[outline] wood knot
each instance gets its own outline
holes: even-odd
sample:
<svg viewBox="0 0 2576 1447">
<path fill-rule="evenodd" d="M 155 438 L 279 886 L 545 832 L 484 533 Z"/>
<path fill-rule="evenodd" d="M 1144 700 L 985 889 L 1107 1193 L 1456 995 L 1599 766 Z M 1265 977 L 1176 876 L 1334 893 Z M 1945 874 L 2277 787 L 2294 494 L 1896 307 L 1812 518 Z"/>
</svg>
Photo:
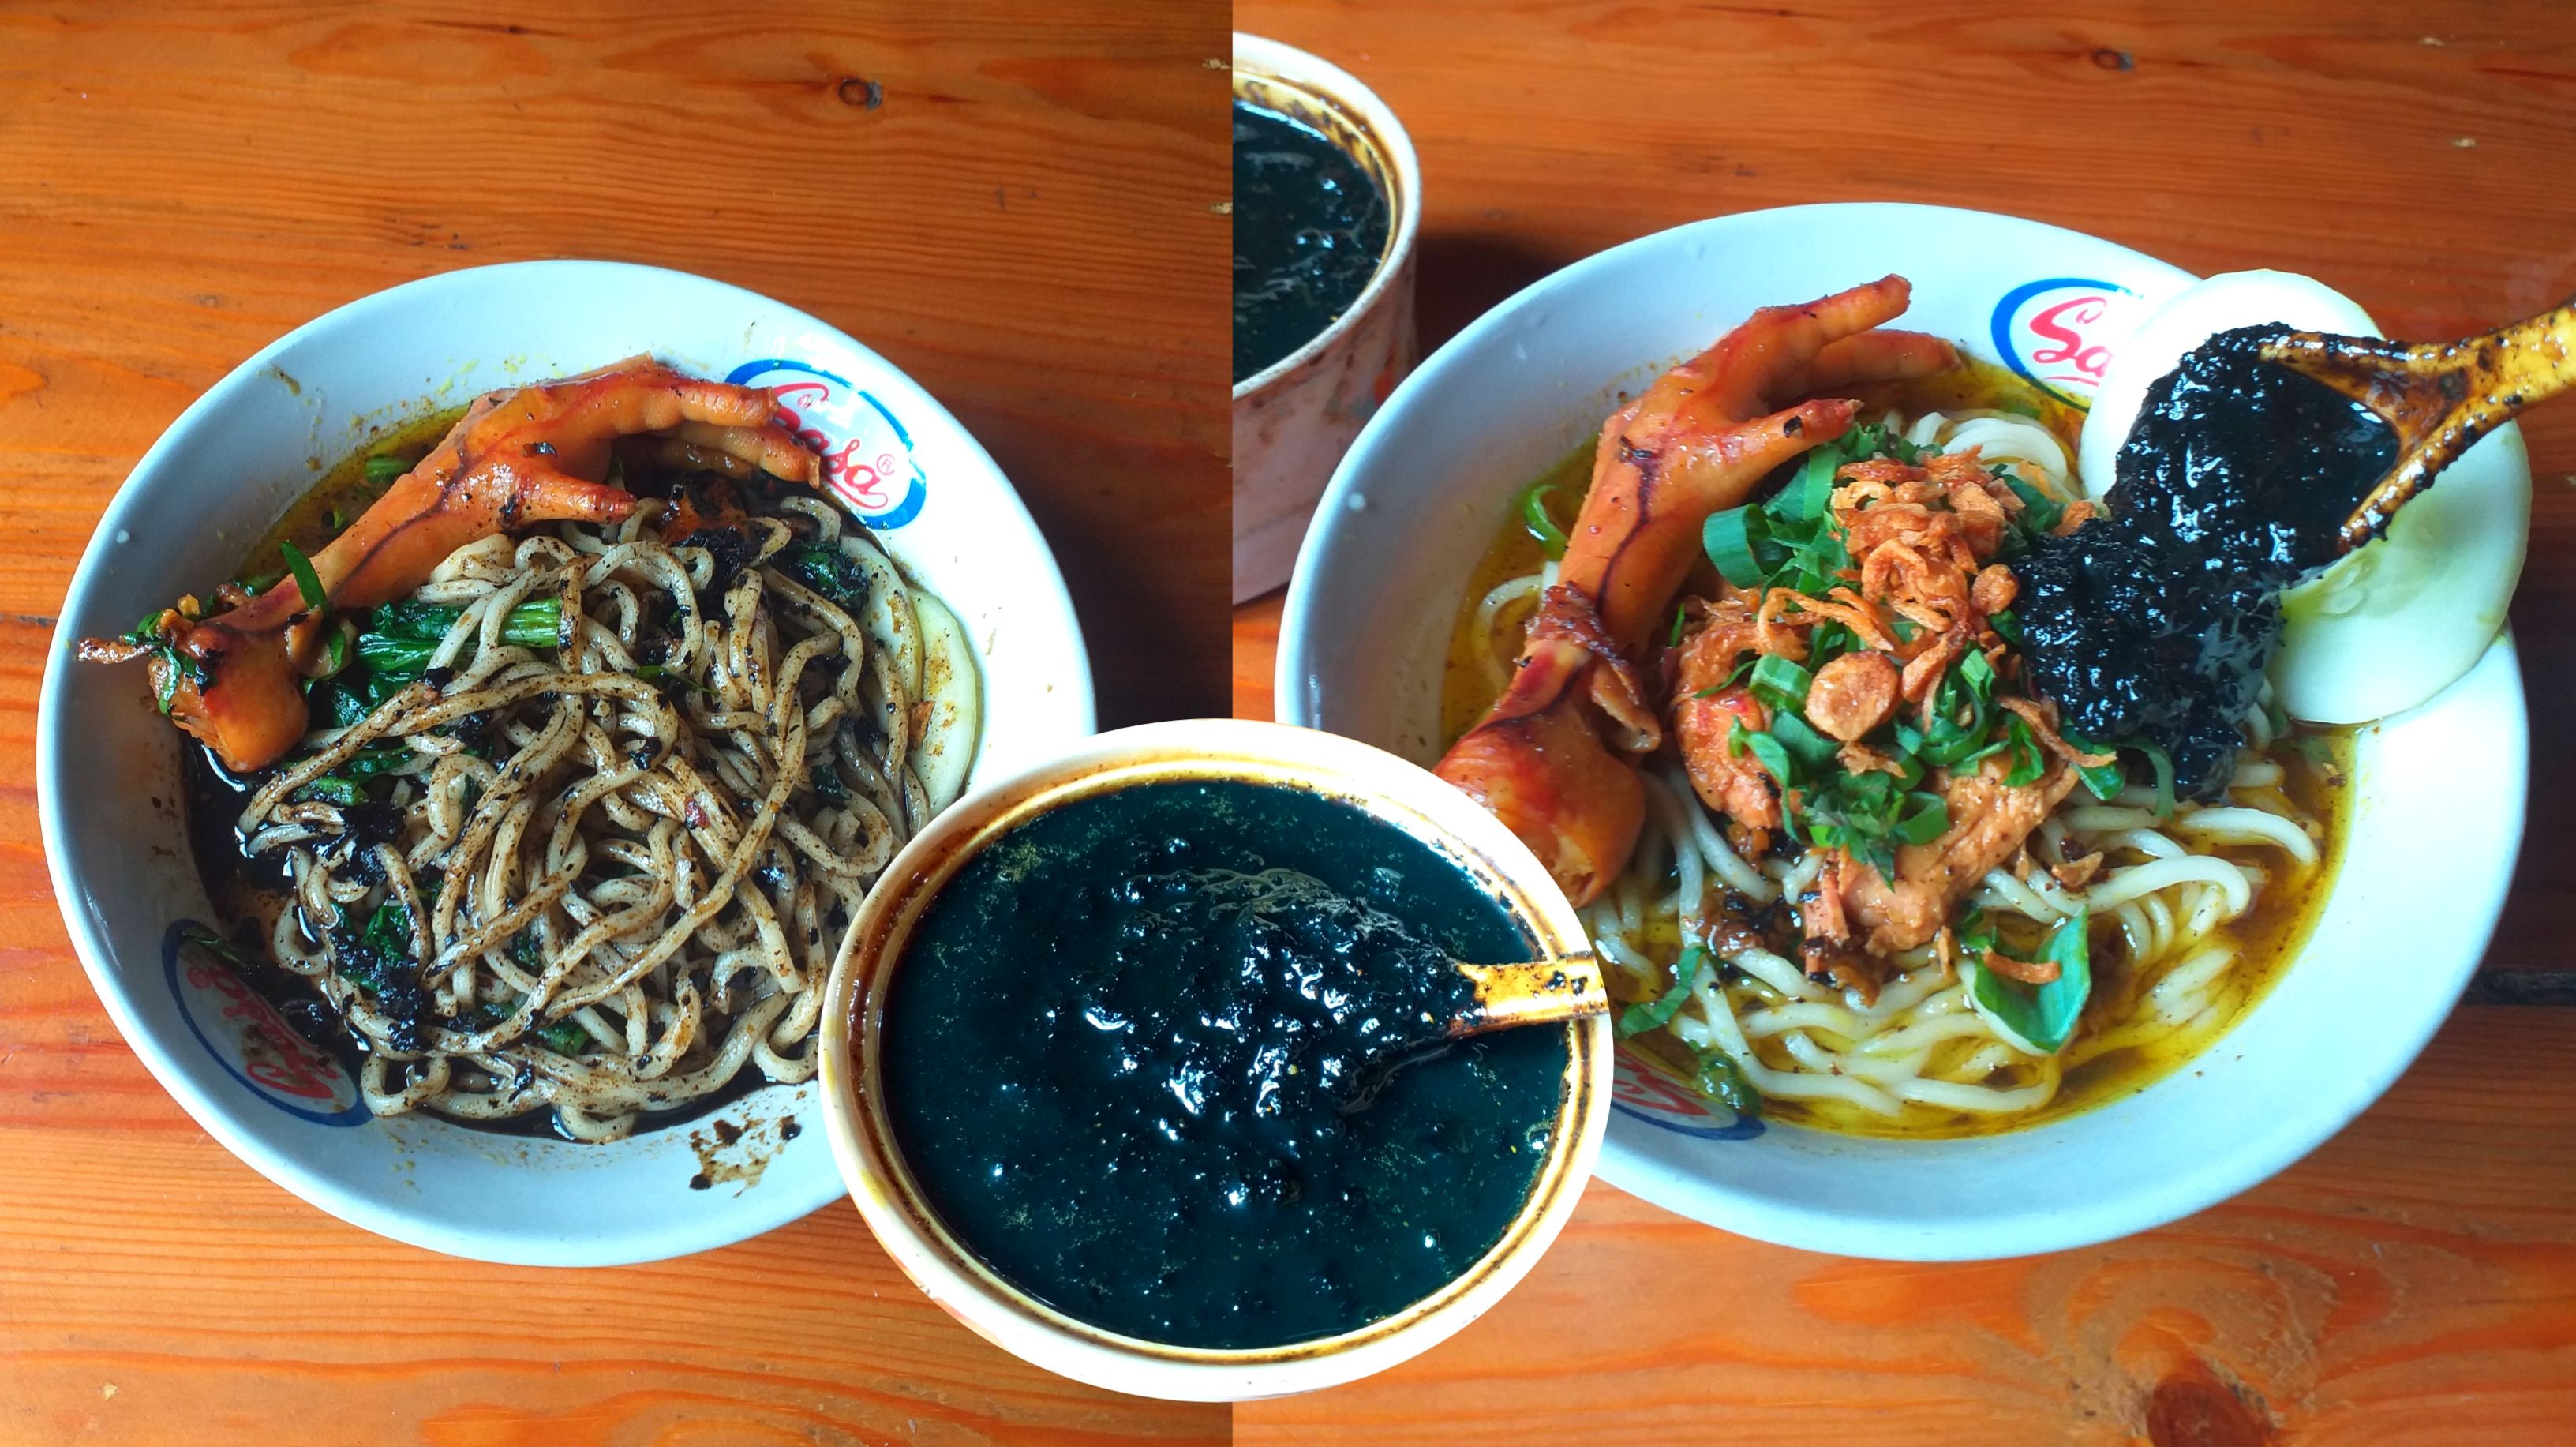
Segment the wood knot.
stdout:
<svg viewBox="0 0 2576 1447">
<path fill-rule="evenodd" d="M 2215 1378 L 2206 1367 L 2195 1362 L 2155 1385 L 2146 1409 L 2147 1436 L 2154 1447 L 2265 1447 L 2276 1439 L 2268 1414 L 2244 1400 Z"/>
<path fill-rule="evenodd" d="M 836 84 L 836 94 L 843 104 L 870 110 L 878 109 L 883 104 L 883 89 L 880 83 L 866 78 L 852 76 L 843 78 Z"/>
</svg>

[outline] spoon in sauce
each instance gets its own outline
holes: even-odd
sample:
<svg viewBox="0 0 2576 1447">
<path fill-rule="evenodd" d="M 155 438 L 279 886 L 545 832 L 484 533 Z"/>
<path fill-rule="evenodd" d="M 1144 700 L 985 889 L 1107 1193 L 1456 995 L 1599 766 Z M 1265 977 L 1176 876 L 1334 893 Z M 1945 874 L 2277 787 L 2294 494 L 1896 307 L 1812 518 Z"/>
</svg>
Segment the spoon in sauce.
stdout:
<svg viewBox="0 0 2576 1447">
<path fill-rule="evenodd" d="M 1587 954 L 1491 966 L 1459 963 L 1454 968 L 1474 985 L 1474 1003 L 1448 1020 L 1444 1037 L 1455 1039 L 1504 1028 L 1557 1023 L 1608 1012 L 1609 1004 L 1596 959 Z"/>
<path fill-rule="evenodd" d="M 1550 1025 L 1608 1012 L 1609 1003 L 1596 959 L 1587 953 L 1531 961 L 1484 965 L 1450 961 L 1451 968 L 1468 989 L 1452 993 L 1459 1004 L 1447 1013 L 1381 1017 L 1378 1026 L 1344 1062 L 1334 1093 L 1345 1111 L 1367 1106 L 1395 1071 L 1458 1040 L 1503 1029 Z"/>
<path fill-rule="evenodd" d="M 2397 460 L 2341 526 L 2341 551 L 2349 552 L 2383 533 L 2397 509 L 2421 492 L 2471 445 L 2524 408 L 2576 385 L 2576 299 L 2537 316 L 2459 341 L 2419 344 L 2293 331 L 2263 343 L 2258 354 L 2265 361 L 2313 379 L 2380 417 L 2392 429 L 2399 451 Z"/>
</svg>

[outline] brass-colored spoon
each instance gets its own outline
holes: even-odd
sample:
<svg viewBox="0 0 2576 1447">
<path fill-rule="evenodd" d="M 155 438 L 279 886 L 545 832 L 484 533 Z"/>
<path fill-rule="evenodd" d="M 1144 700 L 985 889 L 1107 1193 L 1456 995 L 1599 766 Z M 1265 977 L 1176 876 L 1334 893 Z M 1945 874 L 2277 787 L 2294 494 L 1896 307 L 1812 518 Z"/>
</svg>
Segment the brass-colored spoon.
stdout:
<svg viewBox="0 0 2576 1447">
<path fill-rule="evenodd" d="M 1460 1038 L 1498 1029 L 1561 1022 L 1607 1012 L 1609 1005 L 1597 961 L 1588 954 L 1536 961 L 1493 965 L 1456 964 L 1456 969 L 1475 983 L 1475 1003 L 1465 1012 L 1448 1022 L 1447 1037 Z"/>
<path fill-rule="evenodd" d="M 1340 1108 L 1350 1112 L 1371 1102 L 1395 1072 L 1408 1062 L 1423 1059 L 1450 1041 L 1503 1029 L 1559 1023 L 1608 1012 L 1609 1004 L 1596 959 L 1586 954 L 1532 961 L 1482 966 L 1453 961 L 1453 968 L 1473 982 L 1474 999 L 1461 1013 L 1444 1022 L 1423 1022 L 1423 1028 L 1393 1030 L 1372 1040 L 1338 1088 Z"/>
<path fill-rule="evenodd" d="M 2520 410 L 2576 385 L 2576 299 L 2549 312 L 2457 342 L 2416 344 L 2292 331 L 2261 346 L 2263 359 L 2314 379 L 2382 417 L 2397 435 L 2400 458 L 2340 528 L 2341 550 L 2347 553 L 2383 533 L 2397 509 L 2431 484 L 2433 478 L 2477 441 Z"/>
</svg>

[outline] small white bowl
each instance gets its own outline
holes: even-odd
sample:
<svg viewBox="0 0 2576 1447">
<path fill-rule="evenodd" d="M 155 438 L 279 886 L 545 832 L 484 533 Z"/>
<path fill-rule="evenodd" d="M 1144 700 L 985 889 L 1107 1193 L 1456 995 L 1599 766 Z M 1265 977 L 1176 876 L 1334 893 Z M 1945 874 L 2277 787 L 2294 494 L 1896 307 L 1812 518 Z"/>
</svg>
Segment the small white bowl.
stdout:
<svg viewBox="0 0 2576 1447">
<path fill-rule="evenodd" d="M 346 1074 L 307 1046 L 222 964 L 178 943 L 177 923 L 214 917 L 182 833 L 181 735 L 155 713 L 141 669 L 80 665 L 71 652 L 80 636 L 119 634 L 184 591 L 210 590 L 326 468 L 384 423 L 502 386 L 582 370 L 646 351 L 696 374 L 779 388 L 804 425 L 823 434 L 833 482 L 909 574 L 956 609 L 984 668 L 984 729 L 975 775 L 1007 772 L 1093 729 L 1092 686 L 1074 613 L 1049 550 L 1007 480 L 944 408 L 879 356 L 820 320 L 745 290 L 683 273 L 616 263 L 551 260 L 457 271 L 397 287 L 329 312 L 259 351 L 197 400 L 148 451 L 109 506 L 75 574 L 48 657 L 38 718 L 37 785 L 48 864 L 70 937 L 110 1017 L 153 1074 L 209 1133 L 252 1167 L 325 1211 L 371 1231 L 454 1255 L 521 1264 L 602 1265 L 657 1259 L 733 1243 L 813 1211 L 842 1193 L 821 1129 L 818 1085 L 764 1087 L 708 1117 L 603 1146 L 493 1134 L 422 1113 L 371 1119 Z"/>
<path fill-rule="evenodd" d="M 2258 1005 L 2200 1056 L 2142 1093 L 2033 1128 L 1961 1142 L 1870 1139 L 1725 1120 L 1623 1059 L 1600 1177 L 1687 1216 L 1767 1241 L 1855 1256 L 1928 1260 L 2002 1257 L 2075 1247 L 2154 1227 L 2218 1202 L 2290 1165 L 2368 1107 L 2418 1054 L 2476 968 L 2504 899 L 2523 826 L 2527 740 L 2522 693 L 2510 640 L 2499 639 L 2476 669 L 2435 700 L 2362 733 L 2347 858 L 2318 926 L 2298 959 Z M 2179 269 L 2104 240 L 2020 219 L 1926 206 L 1843 203 L 1750 213 L 1685 225 L 1595 255 L 1528 288 L 1463 331 L 1401 387 L 1350 451 L 1319 507 L 1287 599 L 1275 685 L 1279 718 L 1365 739 L 1422 761 L 1438 754 L 1441 669 L 1463 589 L 1523 485 L 1596 430 L 1616 400 L 1768 304 L 1803 301 L 1896 271 L 1913 281 L 1913 309 L 1895 325 L 1937 333 L 2080 401 L 2145 312 L 2193 278 Z M 2518 442 L 2490 449 L 2491 466 L 2526 467 Z"/>
<path fill-rule="evenodd" d="M 1414 256 L 1421 201 L 1420 166 L 1408 136 L 1392 110 L 1353 75 L 1305 51 L 1238 31 L 1234 36 L 1233 97 L 1301 120 L 1332 138 L 1384 189 L 1391 213 L 1387 248 L 1369 282 L 1344 314 L 1282 359 L 1234 384 L 1232 394 L 1233 599 L 1239 603 L 1274 589 L 1287 580 L 1316 501 L 1350 442 L 1415 362 Z"/>
<path fill-rule="evenodd" d="M 956 871 L 1018 823 L 1077 797 L 1145 783 L 1216 778 L 1308 788 L 1356 800 L 1373 815 L 1430 844 L 1472 875 L 1549 955 L 1585 949 L 1580 920 L 1535 856 L 1495 820 L 1435 776 L 1380 750 L 1322 733 L 1245 720 L 1207 719 L 1157 723 L 1112 731 L 960 800 L 900 851 L 855 920 L 831 975 L 821 1045 L 827 1124 L 854 1202 L 886 1250 L 925 1294 L 987 1340 L 1044 1369 L 1106 1389 L 1179 1401 L 1249 1400 L 1332 1387 L 1393 1366 L 1443 1341 L 1490 1308 L 1530 1270 L 1571 1216 L 1591 1173 L 1610 1107 L 1611 1033 L 1606 1014 L 1564 1025 L 1569 1048 L 1565 1096 L 1531 1193 L 1495 1245 L 1469 1269 L 1428 1297 L 1384 1319 L 1333 1337 L 1257 1349 L 1190 1348 L 1129 1337 L 1067 1316 L 1000 1278 L 947 1230 L 905 1166 L 886 1112 L 878 1058 L 885 996 L 914 923 Z"/>
</svg>

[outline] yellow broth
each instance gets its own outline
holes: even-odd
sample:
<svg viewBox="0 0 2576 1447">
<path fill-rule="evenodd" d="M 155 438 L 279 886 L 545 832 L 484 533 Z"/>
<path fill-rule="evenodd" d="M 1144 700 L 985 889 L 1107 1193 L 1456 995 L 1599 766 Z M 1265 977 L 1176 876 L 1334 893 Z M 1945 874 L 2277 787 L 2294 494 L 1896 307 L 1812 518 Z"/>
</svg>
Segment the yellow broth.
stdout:
<svg viewBox="0 0 2576 1447">
<path fill-rule="evenodd" d="M 2206 852 L 2264 869 L 2266 880 L 2248 913 L 2211 933 L 2239 946 L 2231 971 L 2238 1007 L 2204 1026 L 2176 1028 L 2095 1056 L 2066 1072 L 2052 1100 L 2034 1110 L 2004 1115 L 1976 1114 L 1911 1103 L 1891 1119 L 1845 1102 L 1764 1100 L 1772 1118 L 1852 1134 L 1914 1138 L 1953 1138 L 1999 1133 L 2072 1114 L 2144 1089 L 2195 1057 L 2257 1003 L 2310 936 L 2340 865 L 2351 811 L 2354 730 L 2298 730 L 2268 753 L 2284 767 L 2280 793 L 2301 814 L 2325 826 L 2318 865 L 2299 871 L 2271 849 L 2216 847 Z M 1477 629 L 1479 606 L 1494 588 L 1539 571 L 1547 557 L 1519 510 L 1530 488 L 1554 488 L 1546 500 L 1557 527 L 1569 532 L 1591 480 L 1595 446 L 1586 442 L 1495 503 L 1501 524 L 1473 572 L 1454 619 L 1441 693 L 1443 743 L 1452 742 L 1477 722 L 1499 694 L 1499 672 L 1483 660 L 1488 649 L 1506 666 L 1535 607 L 1535 596 L 1504 607 L 1491 636 Z M 2040 421 L 2073 452 L 2084 414 L 1999 367 L 1973 361 L 1953 372 L 1921 381 L 1859 389 L 1863 420 L 1982 408 L 2017 412 Z M 2132 1010 L 2153 981 L 2127 969 L 2125 944 L 2097 928 L 2094 988 L 2069 1054 Z M 1622 1046 L 1665 1068 L 1678 1083 L 1692 1079 L 1690 1051 L 1664 1031 L 1625 1041 Z M 1755 1044 L 1765 1064 L 1784 1070 L 1792 1065 L 1778 1035 Z M 1653 939 L 1653 957 L 1669 971 L 1684 943 L 1672 933 Z M 1684 593 L 1706 591 L 1716 578 L 1705 562 Z M 1963 1059 L 1980 1041 L 1949 1042 Z M 1610 973 L 1611 989 L 1643 989 Z M 1994 1083 L 2014 1083 L 2006 1070 Z"/>
<path fill-rule="evenodd" d="M 429 453 L 467 410 L 461 406 L 436 410 L 396 423 L 370 436 L 332 466 L 249 551 L 234 575 L 258 589 L 285 575 L 286 566 L 280 544 L 290 542 L 309 556 L 324 547 L 388 490 L 390 483 L 370 480 L 366 464 L 375 456 L 396 456 L 408 466 Z"/>
</svg>

